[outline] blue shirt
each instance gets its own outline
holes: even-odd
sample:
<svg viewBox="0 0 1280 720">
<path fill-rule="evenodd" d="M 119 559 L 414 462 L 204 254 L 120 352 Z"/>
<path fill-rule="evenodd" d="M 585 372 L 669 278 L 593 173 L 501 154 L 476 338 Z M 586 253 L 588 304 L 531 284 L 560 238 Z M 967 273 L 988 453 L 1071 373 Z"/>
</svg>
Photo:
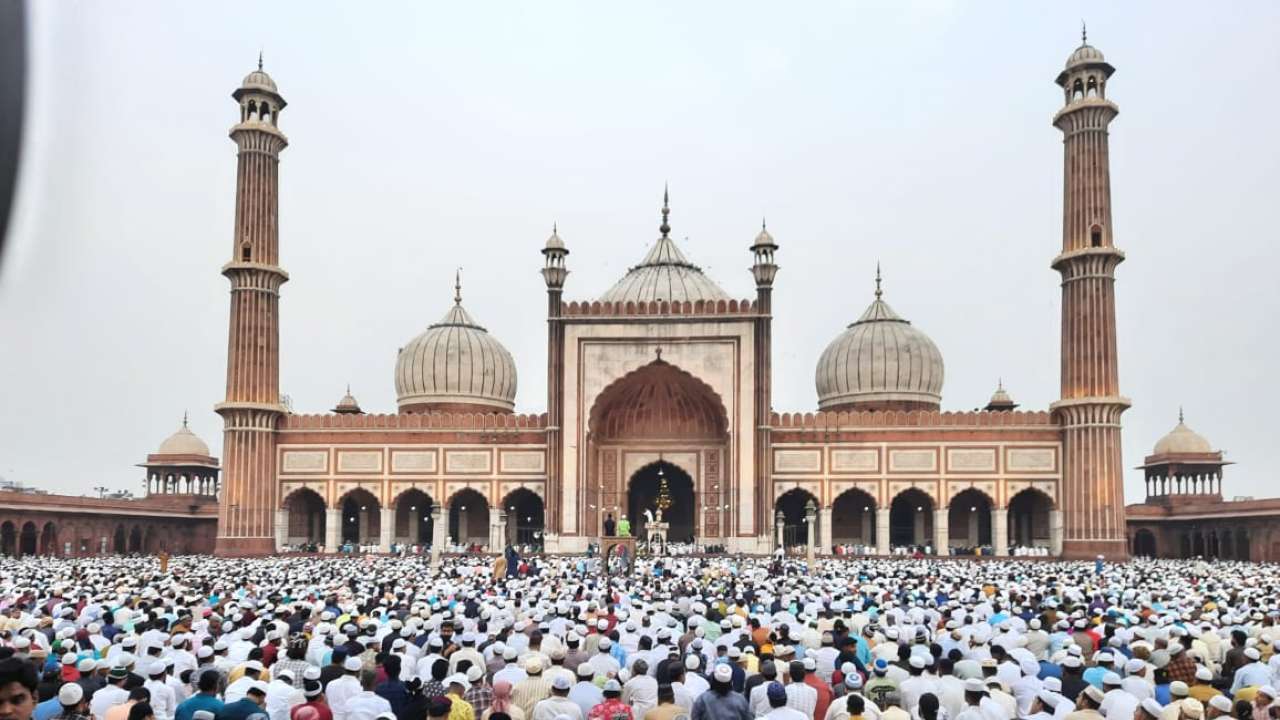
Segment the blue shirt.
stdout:
<svg viewBox="0 0 1280 720">
<path fill-rule="evenodd" d="M 56 695 L 48 700 L 38 703 L 35 707 L 32 716 L 33 720 L 49 720 L 61 711 L 61 706 Z"/>
<path fill-rule="evenodd" d="M 206 710 L 218 715 L 223 709 L 224 703 L 213 695 L 198 694 L 192 696 L 178 705 L 175 711 L 175 720 L 191 720 L 195 711 Z"/>
<path fill-rule="evenodd" d="M 261 715 L 265 717 L 267 715 L 266 711 L 251 700 L 246 697 L 232 703 L 224 704 L 222 708 L 216 713 L 216 720 L 246 720 L 253 715 Z"/>
</svg>

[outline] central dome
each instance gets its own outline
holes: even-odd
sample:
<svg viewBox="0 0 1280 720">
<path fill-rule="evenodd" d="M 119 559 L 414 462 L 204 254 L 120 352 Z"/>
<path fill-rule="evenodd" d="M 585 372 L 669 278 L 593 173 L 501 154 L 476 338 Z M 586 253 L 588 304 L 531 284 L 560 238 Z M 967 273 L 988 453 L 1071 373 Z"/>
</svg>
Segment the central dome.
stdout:
<svg viewBox="0 0 1280 720">
<path fill-rule="evenodd" d="M 944 377 L 944 365 L 940 352 L 930 338 L 895 313 L 882 299 L 879 273 L 877 269 L 875 299 L 860 318 L 833 340 L 822 354 L 816 369 L 816 385 L 820 409 L 827 411 L 858 410 L 935 410 L 939 408 Z"/>
<path fill-rule="evenodd" d="M 454 304 L 442 319 L 409 342 L 398 354 L 395 375 L 398 408 L 402 412 L 513 412 L 517 383 L 515 363 L 509 351 L 472 318 L 461 305 L 459 284 Z"/>
<path fill-rule="evenodd" d="M 662 213 L 661 235 L 640 264 L 632 268 L 611 288 L 600 297 L 599 301 L 626 302 L 672 301 L 676 302 L 704 300 L 730 300 L 729 295 L 703 273 L 702 269 L 688 261 L 669 236 L 670 227 L 668 222 L 669 210 L 667 194 L 664 190 L 664 202 Z"/>
</svg>

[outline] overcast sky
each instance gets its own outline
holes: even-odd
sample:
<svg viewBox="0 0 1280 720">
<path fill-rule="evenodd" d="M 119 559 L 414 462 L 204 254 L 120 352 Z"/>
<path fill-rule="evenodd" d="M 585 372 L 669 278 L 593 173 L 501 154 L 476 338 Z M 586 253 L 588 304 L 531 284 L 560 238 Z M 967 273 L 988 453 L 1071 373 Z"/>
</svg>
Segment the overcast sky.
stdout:
<svg viewBox="0 0 1280 720">
<path fill-rule="evenodd" d="M 592 299 L 611 285 L 656 237 L 662 183 L 670 182 L 673 233 L 686 253 L 735 297 L 753 295 L 748 248 L 763 215 L 780 246 L 774 324 L 775 410 L 815 410 L 814 367 L 824 346 L 870 303 L 875 262 L 883 263 L 886 301 L 935 340 L 946 362 L 944 410 L 983 406 L 1000 378 L 1023 408 L 1044 409 L 1058 396 L 1059 278 L 1049 265 L 1061 241 L 1061 135 L 1049 122 L 1063 99 L 1053 81 L 1088 20 L 1089 38 L 1118 70 L 1107 90 L 1122 110 L 1110 133 L 1115 239 L 1127 255 L 1116 280 L 1122 389 L 1134 404 L 1124 417 L 1124 464 L 1136 466 L 1185 405 L 1188 424 L 1228 453 L 1226 495 L 1276 495 L 1274 478 L 1280 200 L 1279 3 L 1064 2 L 758 3 L 734 2 L 576 3 L 31 3 L 32 61 L 26 143 L 11 247 L 0 268 L 1 476 L 56 491 L 88 493 L 95 485 L 140 490 L 140 462 L 191 413 L 191 427 L 220 455 L 222 421 L 211 409 L 224 395 L 229 284 L 218 269 L 231 258 L 235 148 L 226 133 L 238 116 L 230 93 L 255 65 L 259 48 L 288 105 L 280 121 L 291 142 L 281 161 L 281 259 L 291 277 L 281 299 L 282 385 L 298 412 L 327 411 L 349 385 L 366 410 L 393 413 L 395 352 L 450 307 L 454 269 L 462 266 L 464 305 L 516 356 L 519 411 L 545 410 L 545 304 L 539 250 L 555 221 L 571 252 L 567 299 Z M 1141 472 L 1128 470 L 1128 501 L 1141 499 Z"/>
</svg>

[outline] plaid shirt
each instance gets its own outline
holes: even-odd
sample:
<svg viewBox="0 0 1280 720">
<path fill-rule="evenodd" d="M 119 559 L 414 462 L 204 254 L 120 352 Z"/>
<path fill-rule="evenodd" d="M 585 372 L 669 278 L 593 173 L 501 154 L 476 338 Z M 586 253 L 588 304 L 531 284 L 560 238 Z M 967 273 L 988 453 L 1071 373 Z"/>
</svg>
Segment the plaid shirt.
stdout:
<svg viewBox="0 0 1280 720">
<path fill-rule="evenodd" d="M 493 692 L 492 687 L 480 683 L 471 686 L 469 690 L 464 694 L 463 699 L 472 705 L 476 718 L 481 717 L 489 708 L 492 704 L 493 700 Z"/>
</svg>

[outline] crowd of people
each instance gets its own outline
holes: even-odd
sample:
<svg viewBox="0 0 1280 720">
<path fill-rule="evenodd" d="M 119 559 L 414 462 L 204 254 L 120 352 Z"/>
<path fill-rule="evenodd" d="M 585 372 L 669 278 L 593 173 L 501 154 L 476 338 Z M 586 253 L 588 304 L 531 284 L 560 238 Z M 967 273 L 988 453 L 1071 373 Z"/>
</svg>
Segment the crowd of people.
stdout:
<svg viewBox="0 0 1280 720">
<path fill-rule="evenodd" d="M 29 559 L 0 562 L 0 720 L 712 720 L 1213 720 L 1280 720 L 1280 568 L 1263 565 L 1142 560 L 1125 563 L 996 560 L 833 558 L 814 563 L 735 556 L 638 558 L 629 573 L 582 573 L 581 557 L 530 557 L 525 575 L 496 571 L 491 557 L 446 557 L 437 567 L 420 555 L 400 557 L 171 558 L 164 570 L 151 558 Z"/>
</svg>

